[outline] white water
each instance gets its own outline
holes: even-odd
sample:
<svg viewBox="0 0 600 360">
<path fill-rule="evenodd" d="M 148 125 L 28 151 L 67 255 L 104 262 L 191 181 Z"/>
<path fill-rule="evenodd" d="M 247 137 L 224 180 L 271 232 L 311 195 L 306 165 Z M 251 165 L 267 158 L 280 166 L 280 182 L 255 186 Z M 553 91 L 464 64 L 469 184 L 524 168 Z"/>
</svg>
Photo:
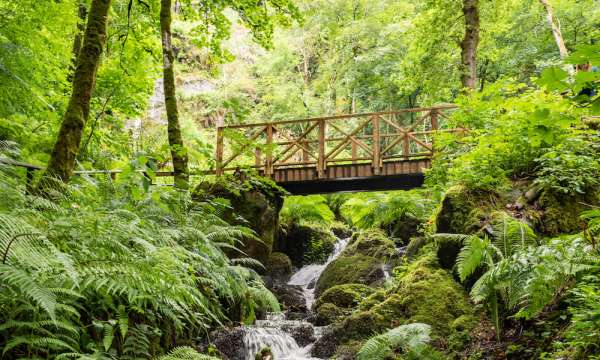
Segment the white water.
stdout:
<svg viewBox="0 0 600 360">
<path fill-rule="evenodd" d="M 292 336 L 282 329 L 302 325 L 310 325 L 307 321 L 291 320 L 285 320 L 285 314 L 268 314 L 266 320 L 258 320 L 254 326 L 246 327 L 244 336 L 245 356 L 245 360 L 253 360 L 256 354 L 265 347 L 269 347 L 275 359 L 280 360 L 320 360 L 310 356 L 313 343 L 301 348 Z M 343 251 L 350 241 L 350 237 L 346 239 L 339 239 L 335 245 L 334 250 L 328 259 L 325 264 L 314 264 L 306 265 L 293 275 L 288 282 L 289 285 L 298 285 L 302 287 L 308 310 L 314 302 L 314 289 L 316 282 L 326 266 L 336 258 Z M 320 337 L 321 328 L 314 328 L 316 338 Z"/>
<path fill-rule="evenodd" d="M 341 252 L 345 249 L 349 242 L 350 238 L 340 239 L 335 244 L 333 252 L 328 259 L 325 264 L 310 264 L 303 267 L 291 277 L 291 278 L 288 282 L 289 285 L 298 285 L 302 287 L 308 310 L 311 309 L 315 299 L 314 298 L 315 286 L 317 281 L 321 274 L 329 263 L 339 256 Z"/>
</svg>

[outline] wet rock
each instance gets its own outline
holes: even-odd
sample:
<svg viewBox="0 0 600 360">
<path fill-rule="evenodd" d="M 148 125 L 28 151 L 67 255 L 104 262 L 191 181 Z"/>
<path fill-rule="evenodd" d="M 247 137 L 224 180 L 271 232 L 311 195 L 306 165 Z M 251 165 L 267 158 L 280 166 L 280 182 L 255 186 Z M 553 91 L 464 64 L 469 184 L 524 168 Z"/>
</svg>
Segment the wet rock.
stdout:
<svg viewBox="0 0 600 360">
<path fill-rule="evenodd" d="M 237 328 L 217 330 L 211 333 L 209 338 L 211 339 L 210 344 L 219 351 L 223 360 L 236 360 L 245 358 L 244 345 L 244 330 L 239 327 Z"/>
<path fill-rule="evenodd" d="M 303 291 L 301 286 L 296 285 L 280 284 L 275 284 L 271 290 L 285 309 L 294 312 L 301 312 L 305 313 L 309 311 L 306 306 L 306 302 Z"/>
<path fill-rule="evenodd" d="M 224 212 L 224 220 L 231 224 L 247 226 L 254 230 L 261 241 L 248 237 L 244 237 L 242 249 L 250 257 L 256 259 L 266 264 L 279 228 L 279 212 L 283 204 L 283 197 L 288 193 L 269 179 L 254 177 L 246 177 L 224 176 L 218 178 L 213 182 L 202 182 L 193 192 L 193 199 L 199 201 L 213 200 L 218 198 L 228 200 L 231 211 Z M 240 256 L 236 251 L 229 255 Z"/>
<path fill-rule="evenodd" d="M 276 282 L 284 283 L 289 279 L 292 273 L 292 265 L 291 261 L 287 255 L 283 253 L 277 252 L 273 252 L 269 257 L 267 263 L 267 274 Z"/>
<path fill-rule="evenodd" d="M 334 245 L 337 240 L 333 232 L 318 226 L 303 224 L 291 223 L 293 224 L 283 224 L 278 234 L 277 239 L 273 247 L 274 251 L 282 252 L 288 255 L 293 265 L 299 268 L 307 264 L 324 263 L 334 250 Z"/>
<path fill-rule="evenodd" d="M 308 345 L 316 341 L 315 333 L 314 328 L 311 324 L 307 323 L 300 323 L 296 324 L 287 324 L 282 326 L 282 330 L 290 334 L 298 344 L 299 346 L 303 347 Z"/>
</svg>

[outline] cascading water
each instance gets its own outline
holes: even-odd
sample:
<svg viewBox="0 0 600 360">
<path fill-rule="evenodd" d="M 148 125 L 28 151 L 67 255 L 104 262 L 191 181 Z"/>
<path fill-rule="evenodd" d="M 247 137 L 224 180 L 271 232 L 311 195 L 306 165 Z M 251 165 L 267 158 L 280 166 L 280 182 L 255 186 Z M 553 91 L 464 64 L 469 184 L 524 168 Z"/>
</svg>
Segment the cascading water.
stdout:
<svg viewBox="0 0 600 360">
<path fill-rule="evenodd" d="M 254 326 L 249 326 L 245 328 L 244 339 L 244 346 L 245 360 L 253 360 L 256 354 L 265 347 L 269 347 L 275 359 L 280 360 L 319 360 L 310 356 L 310 352 L 312 348 L 313 344 L 311 343 L 305 346 L 301 347 L 289 332 L 291 329 L 298 328 L 307 327 L 314 331 L 314 337 L 319 338 L 321 330 L 317 327 L 314 327 L 306 321 L 296 320 L 286 320 L 284 314 L 269 314 L 265 320 L 258 320 Z M 288 285 L 296 285 L 301 287 L 308 308 L 309 310 L 314 302 L 314 291 L 317 280 L 328 264 L 334 260 L 345 248 L 349 244 L 350 238 L 340 239 L 336 242 L 333 252 L 328 259 L 325 264 L 310 264 L 305 266 L 295 273 L 288 282 Z"/>
</svg>

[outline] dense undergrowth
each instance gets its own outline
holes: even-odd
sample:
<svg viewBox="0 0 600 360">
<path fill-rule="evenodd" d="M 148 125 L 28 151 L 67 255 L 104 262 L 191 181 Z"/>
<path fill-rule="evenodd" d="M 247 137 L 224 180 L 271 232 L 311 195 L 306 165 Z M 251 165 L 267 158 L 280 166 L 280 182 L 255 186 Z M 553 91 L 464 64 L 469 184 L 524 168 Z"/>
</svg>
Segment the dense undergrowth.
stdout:
<svg viewBox="0 0 600 360">
<path fill-rule="evenodd" d="M 191 202 L 188 195 L 167 188 L 155 187 L 144 190 L 147 179 L 132 170 L 118 182 L 100 178 L 83 178 L 53 196 L 53 201 L 26 193 L 22 181 L 4 167 L 0 171 L 0 250 L 2 254 L 0 298 L 2 353 L 4 358 L 50 358 L 129 359 L 157 357 L 175 346 L 192 345 L 211 328 L 232 321 L 253 321 L 256 312 L 279 309 L 278 302 L 264 286 L 259 276 L 244 265 L 256 265 L 254 260 L 245 258 L 230 260 L 221 249 L 236 247 L 244 237 L 256 237 L 248 228 L 231 226 L 220 219 L 220 214 L 228 209 L 216 203 Z M 180 349 L 163 359 L 175 358 L 174 354 L 193 353 L 190 349 Z"/>
</svg>

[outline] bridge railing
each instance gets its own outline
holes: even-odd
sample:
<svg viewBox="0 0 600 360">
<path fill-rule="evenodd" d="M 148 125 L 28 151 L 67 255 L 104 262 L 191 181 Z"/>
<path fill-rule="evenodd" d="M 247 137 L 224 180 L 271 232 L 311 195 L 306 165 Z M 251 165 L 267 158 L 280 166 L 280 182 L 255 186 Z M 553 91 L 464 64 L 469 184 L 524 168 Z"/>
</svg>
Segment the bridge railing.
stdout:
<svg viewBox="0 0 600 360">
<path fill-rule="evenodd" d="M 433 134 L 437 132 L 465 132 L 462 128 L 448 129 L 441 125 L 448 112 L 456 108 L 456 105 L 442 105 L 433 107 L 406 109 L 395 111 L 342 115 L 265 123 L 222 126 L 217 129 L 216 168 L 217 175 L 244 167 L 254 168 L 266 176 L 272 176 L 277 169 L 314 167 L 319 177 L 324 177 L 327 167 L 336 164 L 359 164 L 370 163 L 376 175 L 384 162 L 428 158 L 433 155 Z"/>
</svg>

